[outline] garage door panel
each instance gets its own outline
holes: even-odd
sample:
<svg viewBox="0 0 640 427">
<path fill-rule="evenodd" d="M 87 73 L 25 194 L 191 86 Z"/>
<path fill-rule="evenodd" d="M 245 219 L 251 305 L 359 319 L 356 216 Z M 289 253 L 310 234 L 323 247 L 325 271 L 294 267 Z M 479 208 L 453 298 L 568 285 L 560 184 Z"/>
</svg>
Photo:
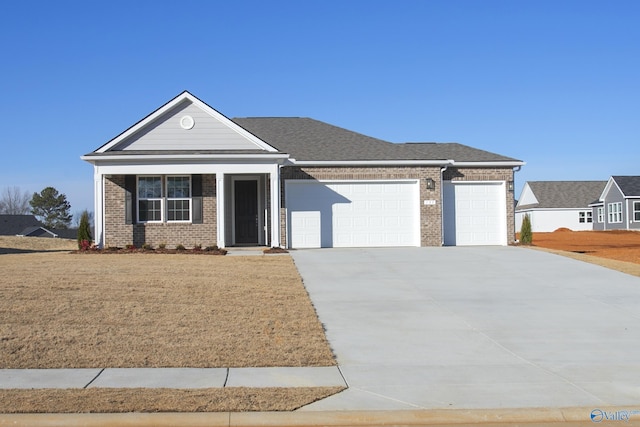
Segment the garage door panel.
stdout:
<svg viewBox="0 0 640 427">
<path fill-rule="evenodd" d="M 445 245 L 506 245 L 506 221 L 505 188 L 503 183 L 483 183 L 445 182 L 443 190 L 444 204 L 444 235 Z"/>
<path fill-rule="evenodd" d="M 307 245 L 307 238 L 296 237 L 297 232 L 306 237 L 310 232 L 299 229 L 301 223 L 293 224 L 294 211 L 309 210 L 311 206 L 323 214 L 320 224 L 321 242 L 324 247 L 419 246 L 419 195 L 417 181 L 392 182 L 378 181 L 369 181 L 344 183 L 338 182 L 298 181 L 294 182 L 286 181 L 286 204 L 291 223 L 288 229 L 290 246 L 294 248 L 299 241 Z"/>
</svg>

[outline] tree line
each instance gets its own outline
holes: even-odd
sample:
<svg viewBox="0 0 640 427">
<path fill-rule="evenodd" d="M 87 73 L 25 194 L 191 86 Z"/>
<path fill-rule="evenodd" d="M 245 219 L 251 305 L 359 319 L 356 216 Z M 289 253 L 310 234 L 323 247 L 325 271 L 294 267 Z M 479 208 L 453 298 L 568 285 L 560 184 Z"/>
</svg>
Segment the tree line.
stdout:
<svg viewBox="0 0 640 427">
<path fill-rule="evenodd" d="M 72 224 L 72 220 L 75 220 L 74 225 L 79 225 L 83 215 L 87 215 L 88 219 L 91 220 L 92 214 L 85 210 L 74 216 L 70 213 L 71 207 L 65 195 L 60 193 L 53 187 L 46 187 L 40 193 L 34 192 L 31 196 L 26 190 L 22 190 L 17 186 L 5 188 L 0 195 L 0 214 L 21 215 L 33 214 L 46 228 L 57 229 L 68 229 Z"/>
</svg>

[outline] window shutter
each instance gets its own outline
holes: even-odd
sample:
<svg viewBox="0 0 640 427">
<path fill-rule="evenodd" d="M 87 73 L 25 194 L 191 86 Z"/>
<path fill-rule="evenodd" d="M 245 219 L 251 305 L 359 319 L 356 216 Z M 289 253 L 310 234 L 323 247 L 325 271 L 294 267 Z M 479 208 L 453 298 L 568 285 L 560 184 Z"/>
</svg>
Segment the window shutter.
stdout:
<svg viewBox="0 0 640 427">
<path fill-rule="evenodd" d="M 136 198 L 135 196 L 136 190 L 136 175 L 125 175 L 125 224 L 131 224 L 135 223 L 136 212 L 135 208 L 136 204 L 135 202 Z"/>
<path fill-rule="evenodd" d="M 203 208 L 202 185 L 202 175 L 192 175 L 192 223 L 197 224 L 203 224 Z"/>
</svg>

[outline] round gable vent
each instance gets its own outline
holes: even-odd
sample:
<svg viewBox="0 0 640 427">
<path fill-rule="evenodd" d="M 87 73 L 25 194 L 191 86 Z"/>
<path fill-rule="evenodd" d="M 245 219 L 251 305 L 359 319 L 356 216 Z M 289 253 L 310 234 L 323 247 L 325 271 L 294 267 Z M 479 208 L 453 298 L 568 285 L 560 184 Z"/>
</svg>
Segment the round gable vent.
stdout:
<svg viewBox="0 0 640 427">
<path fill-rule="evenodd" d="M 193 128 L 195 124 L 193 117 L 189 115 L 184 115 L 180 120 L 180 125 L 183 129 L 188 130 Z"/>
</svg>

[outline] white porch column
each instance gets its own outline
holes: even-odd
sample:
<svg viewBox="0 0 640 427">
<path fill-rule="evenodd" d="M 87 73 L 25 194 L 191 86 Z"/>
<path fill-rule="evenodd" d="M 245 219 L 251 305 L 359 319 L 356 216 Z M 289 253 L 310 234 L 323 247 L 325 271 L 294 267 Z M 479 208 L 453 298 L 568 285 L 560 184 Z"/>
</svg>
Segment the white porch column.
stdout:
<svg viewBox="0 0 640 427">
<path fill-rule="evenodd" d="M 271 197 L 271 247 L 281 247 L 280 236 L 280 170 L 279 165 L 275 164 L 272 171 L 270 173 L 270 179 L 271 189 L 270 193 Z"/>
<path fill-rule="evenodd" d="M 94 243 L 101 248 L 104 248 L 105 243 L 104 238 L 105 219 L 103 205 L 104 207 L 104 175 L 98 172 L 98 168 L 94 166 L 94 239 Z"/>
<path fill-rule="evenodd" d="M 216 200 L 217 210 L 216 214 L 217 232 L 217 245 L 220 249 L 226 247 L 225 240 L 225 196 L 224 187 L 225 175 L 222 173 L 216 173 Z"/>
</svg>

